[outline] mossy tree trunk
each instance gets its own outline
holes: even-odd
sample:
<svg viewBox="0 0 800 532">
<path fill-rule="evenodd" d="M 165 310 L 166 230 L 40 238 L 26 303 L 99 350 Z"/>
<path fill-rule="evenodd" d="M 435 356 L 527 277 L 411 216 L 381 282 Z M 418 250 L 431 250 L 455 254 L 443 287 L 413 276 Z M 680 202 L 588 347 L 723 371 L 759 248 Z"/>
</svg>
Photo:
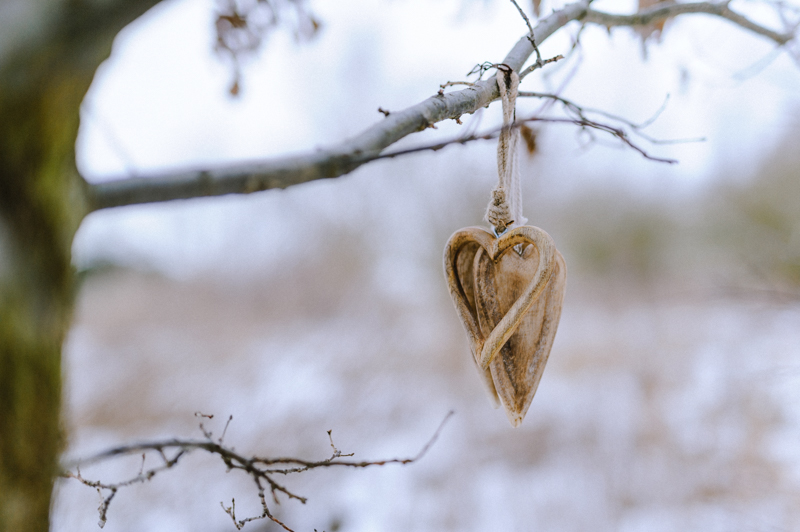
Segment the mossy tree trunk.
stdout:
<svg viewBox="0 0 800 532">
<path fill-rule="evenodd" d="M 32 2 L 25 16 L 37 19 L 3 20 L 6 29 L 14 25 L 31 28 L 0 55 L 0 531 L 48 531 L 52 489 L 63 440 L 61 424 L 61 350 L 72 312 L 75 281 L 70 258 L 72 239 L 86 211 L 86 185 L 76 170 L 74 148 L 79 122 L 79 107 L 100 62 L 108 56 L 114 35 L 124 26 L 152 6 L 158 0 L 118 0 L 99 2 L 88 0 L 67 0 L 59 2 Z"/>
</svg>

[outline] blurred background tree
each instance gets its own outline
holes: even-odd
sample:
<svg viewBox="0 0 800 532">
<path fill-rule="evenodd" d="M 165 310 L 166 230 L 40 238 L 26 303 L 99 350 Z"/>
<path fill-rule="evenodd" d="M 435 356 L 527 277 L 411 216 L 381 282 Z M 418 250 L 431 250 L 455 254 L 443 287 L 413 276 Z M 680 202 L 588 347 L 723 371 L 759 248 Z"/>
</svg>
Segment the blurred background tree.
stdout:
<svg viewBox="0 0 800 532">
<path fill-rule="evenodd" d="M 61 422 L 61 348 L 71 317 L 75 291 L 75 278 L 70 256 L 73 236 L 87 210 L 85 185 L 75 166 L 75 141 L 78 131 L 80 106 L 99 64 L 108 57 L 113 39 L 122 28 L 158 2 L 154 1 L 37 1 L 33 2 L 8 0 L 0 4 L 0 246 L 0 494 L 0 530 L 47 530 L 53 481 L 58 471 L 58 457 L 63 445 Z"/>
</svg>

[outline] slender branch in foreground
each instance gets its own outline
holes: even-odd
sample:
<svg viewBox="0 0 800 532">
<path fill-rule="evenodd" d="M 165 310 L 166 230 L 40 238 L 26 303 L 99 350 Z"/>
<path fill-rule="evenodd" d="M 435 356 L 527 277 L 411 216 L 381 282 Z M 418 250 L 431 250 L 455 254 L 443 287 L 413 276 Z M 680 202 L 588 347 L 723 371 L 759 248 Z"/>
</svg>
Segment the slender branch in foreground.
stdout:
<svg viewBox="0 0 800 532">
<path fill-rule="evenodd" d="M 156 175 L 148 178 L 134 177 L 86 185 L 90 211 L 128 205 L 229 194 L 243 194 L 275 188 L 283 188 L 315 180 L 342 176 L 377 158 L 383 150 L 410 134 L 427 129 L 437 122 L 449 119 L 458 120 L 463 114 L 470 114 L 488 105 L 499 97 L 495 79 L 480 80 L 463 90 L 437 94 L 404 110 L 392 113 L 354 137 L 331 147 L 308 153 L 245 164 L 232 165 L 215 169 L 202 169 Z M 537 46 L 570 22 L 579 20 L 608 27 L 645 25 L 655 21 L 687 14 L 707 14 L 724 18 L 743 28 L 768 38 L 782 47 L 796 37 L 797 26 L 782 33 L 758 24 L 728 8 L 727 2 L 664 3 L 632 15 L 616 15 L 589 9 L 590 0 L 579 0 L 541 19 L 534 28 Z M 524 64 L 535 50 L 529 33 L 520 38 L 502 62 L 520 73 L 531 69 L 523 70 Z M 534 67 L 541 61 L 538 57 Z"/>
<path fill-rule="evenodd" d="M 200 428 L 206 440 L 186 440 L 174 439 L 121 446 L 107 450 L 88 459 L 74 462 L 66 467 L 60 476 L 77 480 L 85 485 L 96 489 L 103 499 L 98 509 L 100 516 L 99 527 L 103 527 L 107 521 L 108 508 L 120 488 L 149 481 L 159 473 L 177 465 L 181 458 L 194 451 L 201 450 L 219 457 L 229 470 L 240 470 L 247 474 L 256 485 L 258 496 L 262 506 L 262 514 L 237 520 L 234 499 L 228 507 L 221 503 L 222 508 L 231 518 L 236 528 L 240 529 L 253 520 L 269 519 L 288 531 L 293 532 L 287 525 L 273 516 L 266 501 L 267 489 L 275 503 L 279 504 L 278 494 L 282 494 L 288 499 L 293 499 L 305 504 L 307 499 L 292 492 L 274 479 L 275 475 L 290 475 L 318 468 L 339 467 L 361 468 L 391 464 L 405 465 L 419 461 L 430 449 L 438 438 L 443 428 L 454 412 L 450 410 L 432 436 L 414 457 L 366 461 L 341 460 L 354 454 L 343 454 L 334 444 L 330 429 L 328 434 L 333 452 L 330 458 L 318 461 L 284 457 L 274 458 L 247 456 L 235 452 L 233 448 L 224 446 L 222 442 L 232 417 L 228 419 L 221 437 L 215 440 L 210 432 L 201 423 Z M 126 480 L 114 483 L 88 480 L 81 475 L 80 467 L 106 461 L 115 457 L 142 454 L 142 465 L 138 474 Z M 146 454 L 153 451 L 161 460 L 161 465 L 144 471 Z M 210 419 L 214 417 L 200 414 L 201 417 Z M 77 472 L 71 473 L 73 467 Z"/>
</svg>

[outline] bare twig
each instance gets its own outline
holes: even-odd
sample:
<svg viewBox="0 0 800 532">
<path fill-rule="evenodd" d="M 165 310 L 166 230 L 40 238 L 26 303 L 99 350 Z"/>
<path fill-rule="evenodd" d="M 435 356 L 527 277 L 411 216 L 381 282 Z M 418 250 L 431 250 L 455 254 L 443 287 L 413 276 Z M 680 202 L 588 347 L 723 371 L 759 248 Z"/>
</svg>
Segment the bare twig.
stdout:
<svg viewBox="0 0 800 532">
<path fill-rule="evenodd" d="M 460 81 L 448 81 L 440 85 L 440 90 L 436 93 L 440 96 L 444 95 L 444 89 L 451 86 L 467 86 L 471 87 L 476 85 L 472 82 Z"/>
<path fill-rule="evenodd" d="M 664 100 L 661 105 L 652 116 L 644 121 L 644 122 L 631 126 L 637 129 L 642 129 L 647 127 L 655 122 L 658 118 L 666 109 L 670 99 L 671 95 L 667 93 L 664 98 Z"/>
<path fill-rule="evenodd" d="M 536 60 L 535 64 L 540 69 L 543 64 L 542 57 L 536 42 L 535 39 L 534 28 L 533 28 L 529 19 L 524 11 L 517 2 L 516 0 L 510 0 L 517 9 L 521 16 L 524 20 L 529 30 L 528 39 L 534 51 L 536 56 Z"/>
<path fill-rule="evenodd" d="M 572 101 L 555 94 L 526 91 L 519 91 L 518 97 L 531 97 L 549 99 L 561 103 L 570 117 L 585 121 L 592 121 L 586 115 L 586 113 L 596 114 L 621 123 L 630 129 L 632 133 L 653 144 L 658 145 L 677 144 L 697 142 L 703 142 L 707 139 L 703 137 L 682 139 L 658 139 L 644 133 L 642 130 L 652 124 L 664 110 L 669 100 L 668 94 L 661 106 L 652 116 L 642 123 L 635 123 L 623 117 L 602 110 L 591 108 L 581 106 Z"/>
<path fill-rule="evenodd" d="M 354 455 L 354 453 L 346 454 L 342 454 L 342 453 L 339 449 L 338 450 L 334 444 L 332 437 L 332 430 L 328 430 L 327 433 L 329 437 L 331 447 L 332 447 L 334 453 L 333 454 L 333 458 L 338 458 L 343 456 L 346 457 L 350 457 Z"/>
<path fill-rule="evenodd" d="M 519 73 L 520 80 L 525 78 L 530 73 L 548 64 L 564 59 L 564 56 L 560 54 L 545 60 L 542 59 L 541 53 L 535 39 L 534 30 L 529 19 L 523 9 L 519 5 L 516 0 L 510 0 L 517 9 L 528 27 L 529 33 L 527 37 L 531 45 L 536 56 L 536 61 L 530 66 Z"/>
<path fill-rule="evenodd" d="M 499 97 L 497 86 L 493 79 L 479 81 L 463 90 L 437 95 L 404 110 L 394 112 L 355 137 L 328 148 L 308 153 L 265 161 L 223 167 L 162 174 L 148 178 L 134 177 L 87 185 L 90 211 L 127 205 L 230 194 L 241 194 L 276 188 L 284 188 L 313 180 L 337 177 L 348 173 L 368 162 L 379 158 L 382 151 L 404 137 L 447 119 L 455 119 L 483 108 Z M 782 46 L 795 38 L 796 28 L 781 32 L 762 26 L 731 10 L 726 2 L 662 3 L 632 15 L 616 15 L 589 9 L 590 0 L 579 0 L 539 20 L 534 29 L 537 39 L 531 44 L 531 34 L 524 35 L 501 62 L 519 72 L 537 47 L 559 29 L 574 21 L 599 24 L 607 27 L 644 25 L 659 20 L 687 14 L 707 14 L 724 18 L 743 28 L 768 38 Z"/>
<path fill-rule="evenodd" d="M 555 91 L 551 91 L 552 94 L 560 95 L 572 81 L 576 75 L 582 62 L 582 56 L 579 55 L 573 66 L 560 82 L 558 87 Z M 541 116 L 552 107 L 556 100 L 546 98 L 535 114 Z M 566 62 L 561 64 L 567 64 Z"/>
<path fill-rule="evenodd" d="M 776 58 L 780 56 L 782 50 L 778 48 L 774 48 L 753 63 L 733 74 L 733 78 L 740 81 L 750 78 L 760 73 L 771 64 L 773 63 Z M 791 51 L 787 50 L 786 51 L 791 55 Z"/>
<path fill-rule="evenodd" d="M 476 133 L 449 139 L 440 142 L 389 152 L 376 156 L 375 159 L 386 159 L 427 151 L 438 151 L 451 145 L 464 144 L 474 141 L 496 139 L 504 129 L 519 127 L 524 124 L 532 122 L 538 122 L 575 125 L 585 130 L 597 130 L 612 135 L 647 159 L 657 162 L 672 164 L 678 163 L 676 159 L 658 157 L 651 154 L 630 139 L 628 134 L 621 128 L 606 124 L 587 118 L 570 118 L 533 116 L 527 118 L 519 119 L 508 126 L 499 127 L 481 134 Z"/>
<path fill-rule="evenodd" d="M 305 504 L 307 499 L 292 492 L 274 479 L 274 475 L 288 475 L 318 468 L 339 467 L 361 468 L 391 464 L 411 464 L 421 459 L 436 441 L 444 426 L 453 414 L 452 410 L 445 417 L 433 435 L 414 457 L 360 461 L 341 460 L 354 454 L 343 454 L 333 443 L 331 430 L 328 434 L 333 452 L 330 458 L 318 461 L 286 457 L 273 458 L 254 456 L 245 456 L 222 444 L 223 438 L 233 416 L 229 417 L 222 435 L 217 441 L 211 439 L 210 432 L 200 426 L 206 440 L 186 440 L 174 439 L 116 447 L 66 467 L 61 476 L 78 480 L 83 484 L 96 489 L 101 496 L 102 500 L 99 510 L 101 528 L 106 523 L 108 507 L 120 488 L 148 481 L 157 474 L 176 465 L 182 457 L 194 451 L 202 450 L 219 457 L 229 470 L 239 470 L 249 475 L 256 485 L 262 506 L 262 514 L 237 520 L 235 512 L 235 501 L 228 507 L 221 503 L 222 508 L 232 519 L 237 529 L 241 529 L 248 522 L 268 518 L 291 532 L 288 526 L 275 518 L 270 512 L 266 500 L 266 489 L 270 491 L 274 502 L 278 503 L 278 494 Z M 141 453 L 143 456 L 142 468 L 136 476 L 120 482 L 109 483 L 84 479 L 80 471 L 80 466 L 93 464 L 117 457 Z M 145 471 L 143 467 L 145 453 L 154 451 L 163 459 L 162 465 Z M 171 459 L 166 456 L 173 451 L 175 455 Z M 103 498 L 102 491 L 107 491 L 108 495 Z M 75 467 L 76 473 L 70 472 Z"/>
<path fill-rule="evenodd" d="M 262 485 L 257 481 L 259 498 L 262 505 L 262 514 L 245 518 L 240 520 L 237 520 L 235 512 L 235 499 L 232 498 L 231 506 L 227 507 L 220 501 L 220 505 L 222 508 L 231 518 L 235 527 L 240 530 L 249 522 L 268 518 L 289 532 L 294 532 L 291 528 L 271 514 L 267 505 L 265 491 Z"/>
<path fill-rule="evenodd" d="M 522 79 L 532 72 L 544 66 L 564 59 L 565 55 L 559 54 L 555 56 L 542 61 L 538 61 L 524 70 L 520 74 L 520 79 Z"/>
<path fill-rule="evenodd" d="M 85 479 L 81 474 L 80 468 L 76 466 L 76 474 L 69 471 L 63 472 L 61 476 L 68 478 L 73 478 L 85 485 L 96 489 L 101 498 L 101 503 L 98 509 L 100 519 L 98 524 L 102 529 L 107 521 L 107 514 L 109 506 L 120 488 L 148 481 L 158 473 L 171 468 L 178 463 L 181 457 L 185 454 L 186 450 L 179 450 L 172 460 L 167 459 L 162 448 L 159 453 L 164 461 L 163 465 L 146 471 L 140 470 L 139 474 L 127 480 L 116 483 L 104 483 L 100 481 L 93 481 Z M 106 490 L 110 493 L 105 497 L 103 497 L 102 490 Z M 142 467 L 144 464 L 144 452 L 143 456 Z"/>
<path fill-rule="evenodd" d="M 234 416 L 230 415 L 226 423 L 221 436 L 220 437 L 218 441 L 221 445 L 231 421 L 233 417 Z"/>
</svg>

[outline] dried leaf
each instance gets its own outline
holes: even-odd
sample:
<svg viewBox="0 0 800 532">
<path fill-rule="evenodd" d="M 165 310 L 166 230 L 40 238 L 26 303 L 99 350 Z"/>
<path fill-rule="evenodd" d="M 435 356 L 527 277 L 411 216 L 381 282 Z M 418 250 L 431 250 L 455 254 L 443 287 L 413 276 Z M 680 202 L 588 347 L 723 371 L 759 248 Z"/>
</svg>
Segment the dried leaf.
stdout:
<svg viewBox="0 0 800 532">
<path fill-rule="evenodd" d="M 521 136 L 525 143 L 526 148 L 529 156 L 533 156 L 537 150 L 537 138 L 538 132 L 526 125 L 524 123 L 520 128 Z"/>
<path fill-rule="evenodd" d="M 667 18 L 650 24 L 649 24 L 636 27 L 635 30 L 639 35 L 641 39 L 643 55 L 646 57 L 646 42 L 652 37 L 654 37 L 656 41 L 659 41 L 665 26 Z M 638 0 L 638 11 L 645 10 L 655 6 L 667 0 Z"/>
</svg>

